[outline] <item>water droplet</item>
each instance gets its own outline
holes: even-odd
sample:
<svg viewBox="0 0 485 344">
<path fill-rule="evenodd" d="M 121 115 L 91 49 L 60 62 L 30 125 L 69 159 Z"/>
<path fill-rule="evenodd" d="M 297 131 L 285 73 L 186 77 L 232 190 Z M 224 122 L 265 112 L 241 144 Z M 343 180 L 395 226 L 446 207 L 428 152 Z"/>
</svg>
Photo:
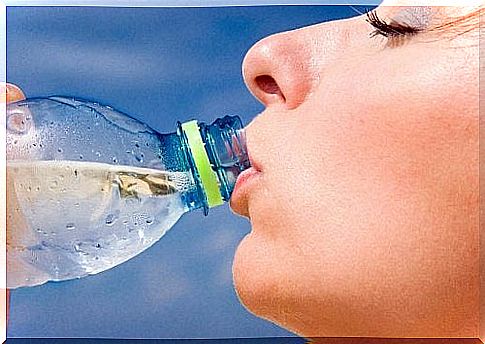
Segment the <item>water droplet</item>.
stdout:
<svg viewBox="0 0 485 344">
<path fill-rule="evenodd" d="M 150 225 L 153 223 L 153 218 L 150 217 L 146 219 L 146 223 Z"/>
<path fill-rule="evenodd" d="M 81 161 L 83 159 L 83 155 L 80 155 L 79 158 Z"/>
<path fill-rule="evenodd" d="M 114 163 L 117 163 L 118 161 L 116 157 L 113 157 L 112 160 Z"/>
<path fill-rule="evenodd" d="M 81 203 L 78 202 L 74 203 L 75 208 L 76 207 L 79 207 L 81 205 L 79 204 Z"/>
<path fill-rule="evenodd" d="M 78 243 L 74 245 L 74 248 L 76 252 L 82 252 L 81 249 L 81 243 Z"/>
<path fill-rule="evenodd" d="M 18 142 L 18 140 L 15 140 L 14 139 L 13 144 L 17 144 Z"/>
<path fill-rule="evenodd" d="M 75 224 L 71 222 L 66 224 L 66 228 L 67 230 L 71 230 L 75 229 Z"/>
<path fill-rule="evenodd" d="M 27 189 L 28 192 L 31 192 L 32 190 L 31 186 L 28 186 Z"/>
<path fill-rule="evenodd" d="M 143 161 L 143 154 L 136 154 L 135 157 L 138 162 L 142 163 Z"/>
<path fill-rule="evenodd" d="M 113 214 L 109 214 L 106 218 L 105 222 L 107 226 L 111 226 L 115 223 L 117 219 L 115 215 Z"/>
<path fill-rule="evenodd" d="M 135 143 L 135 147 L 138 148 L 141 146 L 137 143 Z"/>
<path fill-rule="evenodd" d="M 101 244 L 100 243 L 96 243 L 95 246 L 98 250 L 99 249 L 101 248 Z"/>
<path fill-rule="evenodd" d="M 36 191 L 40 191 L 40 186 L 37 186 L 36 189 Z"/>
<path fill-rule="evenodd" d="M 63 152 L 62 148 L 58 148 L 57 150 L 60 154 L 61 153 Z"/>
<path fill-rule="evenodd" d="M 36 228 L 36 231 L 40 233 L 43 232 L 41 228 Z"/>
<path fill-rule="evenodd" d="M 100 157 L 101 155 L 102 154 L 98 151 L 95 152 L 97 153 L 95 153 L 97 157 Z"/>
</svg>

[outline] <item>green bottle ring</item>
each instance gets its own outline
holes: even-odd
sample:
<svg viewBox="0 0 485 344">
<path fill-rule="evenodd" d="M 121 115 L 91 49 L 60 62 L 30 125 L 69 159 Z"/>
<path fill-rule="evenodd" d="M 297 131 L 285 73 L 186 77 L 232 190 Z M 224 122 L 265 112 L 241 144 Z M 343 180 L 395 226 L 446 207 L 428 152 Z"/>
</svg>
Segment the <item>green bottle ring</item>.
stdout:
<svg viewBox="0 0 485 344">
<path fill-rule="evenodd" d="M 200 132 L 196 119 L 188 122 L 182 123 L 181 127 L 186 136 L 189 148 L 192 154 L 196 169 L 200 177 L 203 189 L 204 190 L 209 208 L 215 207 L 224 203 L 220 190 L 216 174 L 212 168 Z"/>
</svg>

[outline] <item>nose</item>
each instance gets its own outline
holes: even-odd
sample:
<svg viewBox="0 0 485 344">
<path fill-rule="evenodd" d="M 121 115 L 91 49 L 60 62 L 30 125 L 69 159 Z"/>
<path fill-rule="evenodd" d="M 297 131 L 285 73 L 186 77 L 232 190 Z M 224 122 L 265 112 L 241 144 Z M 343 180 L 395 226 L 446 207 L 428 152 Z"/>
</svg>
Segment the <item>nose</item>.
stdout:
<svg viewBox="0 0 485 344">
<path fill-rule="evenodd" d="M 318 82 L 319 77 L 312 53 L 312 42 L 306 39 L 302 30 L 295 30 L 272 35 L 258 42 L 248 51 L 243 62 L 243 74 L 245 82 L 252 94 L 266 106 L 281 105 L 288 109 L 294 109 L 300 105 Z"/>
</svg>

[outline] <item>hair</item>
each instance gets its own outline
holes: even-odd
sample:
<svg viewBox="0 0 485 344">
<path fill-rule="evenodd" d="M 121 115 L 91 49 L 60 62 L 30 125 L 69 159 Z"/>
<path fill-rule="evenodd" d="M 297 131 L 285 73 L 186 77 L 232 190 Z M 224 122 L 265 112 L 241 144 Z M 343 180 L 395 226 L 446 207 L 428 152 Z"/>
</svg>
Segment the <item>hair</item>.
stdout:
<svg viewBox="0 0 485 344">
<path fill-rule="evenodd" d="M 481 6 L 473 10 L 469 13 L 465 15 L 452 18 L 445 23 L 437 26 L 430 29 L 430 31 L 442 31 L 449 30 L 458 34 L 463 34 L 472 31 L 480 29 L 482 17 L 485 13 L 485 6 L 481 5 Z"/>
</svg>

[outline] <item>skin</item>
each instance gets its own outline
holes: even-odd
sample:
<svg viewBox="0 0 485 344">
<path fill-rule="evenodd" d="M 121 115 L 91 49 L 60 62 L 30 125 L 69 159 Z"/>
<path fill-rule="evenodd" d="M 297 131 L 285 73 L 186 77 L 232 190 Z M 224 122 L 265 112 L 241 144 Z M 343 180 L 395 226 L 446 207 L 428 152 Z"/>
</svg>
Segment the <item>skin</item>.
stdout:
<svg viewBox="0 0 485 344">
<path fill-rule="evenodd" d="M 370 36 L 374 29 L 361 17 L 329 22 L 270 36 L 255 44 L 247 54 L 242 68 L 249 90 L 267 107 L 247 128 L 248 151 L 259 172 L 234 193 L 231 205 L 234 211 L 251 219 L 252 230 L 238 246 L 233 266 L 234 283 L 241 302 L 251 312 L 305 337 L 479 337 L 479 273 L 478 74 L 478 29 L 457 35 L 459 28 L 425 32 L 398 42 Z M 469 8 L 433 8 L 432 22 L 442 22 L 471 10 Z M 384 20 L 403 15 L 403 8 L 382 6 L 376 11 Z"/>
</svg>

